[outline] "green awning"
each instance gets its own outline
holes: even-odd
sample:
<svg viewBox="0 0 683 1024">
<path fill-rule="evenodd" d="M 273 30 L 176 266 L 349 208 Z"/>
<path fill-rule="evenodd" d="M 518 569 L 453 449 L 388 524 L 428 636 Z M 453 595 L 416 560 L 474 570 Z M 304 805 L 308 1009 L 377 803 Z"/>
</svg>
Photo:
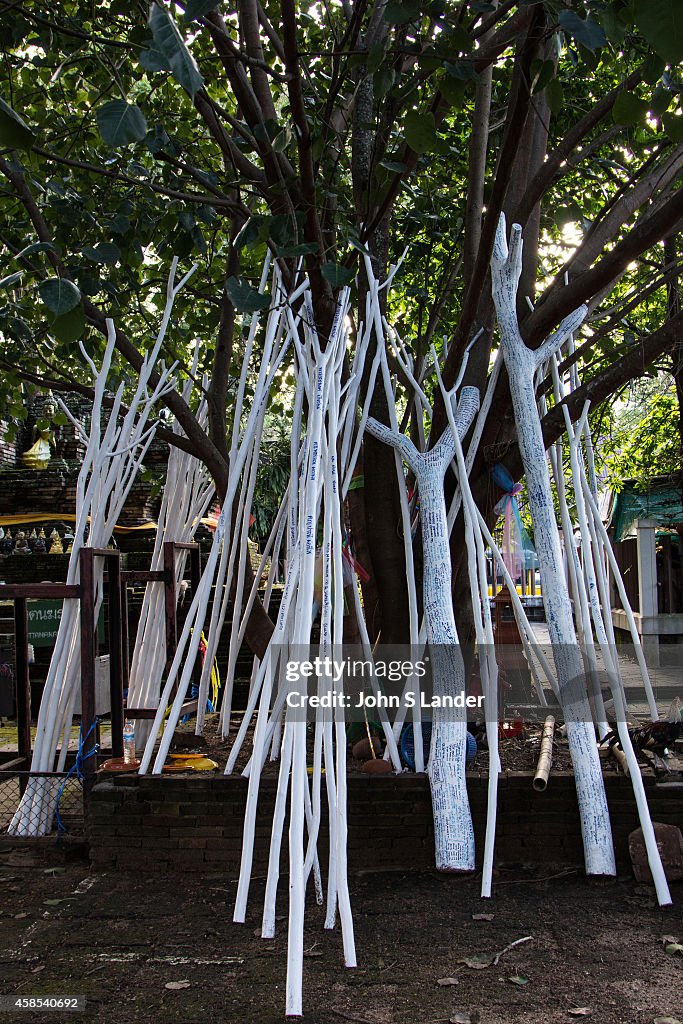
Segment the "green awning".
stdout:
<svg viewBox="0 0 683 1024">
<path fill-rule="evenodd" d="M 623 489 L 615 496 L 612 507 L 611 524 L 614 531 L 614 540 L 618 542 L 627 534 L 632 524 L 638 519 L 652 519 L 661 527 L 673 527 L 683 521 L 683 499 L 680 486 L 668 478 L 660 481 L 653 480 L 646 492 L 636 491 L 636 485 L 631 481 L 625 481 Z"/>
</svg>

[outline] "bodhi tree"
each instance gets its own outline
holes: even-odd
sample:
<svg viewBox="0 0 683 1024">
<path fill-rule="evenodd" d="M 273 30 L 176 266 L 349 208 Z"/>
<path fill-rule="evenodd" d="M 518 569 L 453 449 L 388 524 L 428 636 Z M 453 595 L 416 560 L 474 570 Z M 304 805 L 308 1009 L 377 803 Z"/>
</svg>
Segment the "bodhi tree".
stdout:
<svg viewBox="0 0 683 1024">
<path fill-rule="evenodd" d="M 229 4 L 198 0 L 175 4 L 57 2 L 50 7 L 0 0 L 0 36 L 4 50 L 0 120 L 3 264 L 0 361 L 5 415 L 20 417 L 19 384 L 84 391 L 79 341 L 101 356 L 108 314 L 116 323 L 117 374 L 124 382 L 140 371 L 145 340 L 163 308 L 166 267 L 173 255 L 200 268 L 178 300 L 163 352 L 193 376 L 191 352 L 200 347 L 195 377 L 206 374 L 207 428 L 179 389 L 162 397 L 183 430 L 157 432 L 201 458 L 224 497 L 231 465 L 228 426 L 244 347 L 242 322 L 271 303 L 256 287 L 266 250 L 272 254 L 285 290 L 293 288 L 302 265 L 310 281 L 312 314 L 323 351 L 328 341 L 341 287 L 354 286 L 350 315 L 357 333 L 370 284 L 366 258 L 379 281 L 411 242 L 387 303 L 412 364 L 387 354 L 402 428 L 417 442 L 424 431 L 423 412 L 406 373 L 420 381 L 432 342 L 441 352 L 445 390 L 451 389 L 474 337 L 462 384 L 485 394 L 496 340 L 490 264 L 501 212 L 523 229 L 525 241 L 515 305 L 516 331 L 529 356 L 569 314 L 585 304 L 587 331 L 570 360 L 581 366 L 584 383 L 560 402 L 550 399 L 535 442 L 538 456 L 560 436 L 589 400 L 594 408 L 673 346 L 681 326 L 681 311 L 647 305 L 647 298 L 664 292 L 679 258 L 675 246 L 660 244 L 676 234 L 683 216 L 683 130 L 678 73 L 683 37 L 674 5 L 640 0 L 589 3 L 435 2 L 346 0 L 299 6 L 291 0 Z M 367 571 L 363 602 L 370 640 L 402 641 L 411 631 L 402 511 L 394 452 L 369 431 L 364 440 L 362 485 L 348 492 L 347 510 L 356 552 Z M 498 496 L 490 472 L 500 462 L 516 480 L 529 465 L 518 439 L 508 372 L 499 369 L 470 476 L 473 497 L 490 525 Z M 450 535 L 450 578 L 461 638 L 468 639 L 471 626 L 464 515 L 457 514 Z M 372 341 L 359 396 L 381 428 L 392 424 L 386 387 L 374 387 Z M 245 634 L 255 653 L 262 655 L 274 627 L 257 599 Z M 441 392 L 435 392 L 431 438 L 441 439 L 449 417 Z M 413 563 L 418 584 L 430 562 L 417 535 Z M 637 334 L 624 330 L 624 319 L 639 310 Z M 288 394 L 288 364 L 282 363 L 281 391 Z M 529 375 L 524 394 L 533 401 L 535 384 Z M 447 500 L 455 485 L 449 473 L 444 484 Z"/>
</svg>

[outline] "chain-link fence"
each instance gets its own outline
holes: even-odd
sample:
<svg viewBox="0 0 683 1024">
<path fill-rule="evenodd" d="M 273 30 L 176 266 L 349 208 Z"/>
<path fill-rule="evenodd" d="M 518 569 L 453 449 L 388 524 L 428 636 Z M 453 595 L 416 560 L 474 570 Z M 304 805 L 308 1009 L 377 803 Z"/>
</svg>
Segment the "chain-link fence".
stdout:
<svg viewBox="0 0 683 1024">
<path fill-rule="evenodd" d="M 0 841 L 7 836 L 10 824 L 15 819 L 12 837 L 57 837 L 61 835 L 71 837 L 82 836 L 84 832 L 84 817 L 83 788 L 76 774 L 60 773 L 40 773 L 24 771 L 0 771 Z"/>
</svg>

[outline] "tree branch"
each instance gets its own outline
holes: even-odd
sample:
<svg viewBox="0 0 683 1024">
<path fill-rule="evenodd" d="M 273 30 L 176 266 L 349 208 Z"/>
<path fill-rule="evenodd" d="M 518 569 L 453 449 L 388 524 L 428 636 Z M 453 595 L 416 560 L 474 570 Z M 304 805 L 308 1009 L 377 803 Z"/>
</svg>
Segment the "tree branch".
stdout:
<svg viewBox="0 0 683 1024">
<path fill-rule="evenodd" d="M 671 233 L 683 217 L 683 189 L 678 189 L 673 196 L 652 215 L 641 219 L 618 244 L 591 268 L 574 278 L 565 286 L 563 281 L 556 279 L 556 284 L 548 290 L 524 325 L 524 337 L 531 348 L 536 347 L 556 323 L 615 279 L 636 257 Z"/>
</svg>

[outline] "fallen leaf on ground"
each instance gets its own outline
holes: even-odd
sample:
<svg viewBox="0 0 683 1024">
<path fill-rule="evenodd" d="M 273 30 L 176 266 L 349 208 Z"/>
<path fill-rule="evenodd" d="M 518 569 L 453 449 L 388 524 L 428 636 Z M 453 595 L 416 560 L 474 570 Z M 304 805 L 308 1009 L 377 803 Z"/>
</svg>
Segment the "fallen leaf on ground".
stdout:
<svg viewBox="0 0 683 1024">
<path fill-rule="evenodd" d="M 477 921 L 490 921 L 494 919 L 495 915 L 491 913 L 473 913 L 472 916 L 472 920 Z"/>
<path fill-rule="evenodd" d="M 665 951 L 672 955 L 683 955 L 683 945 L 677 942 L 673 942 L 675 943 L 670 943 L 665 946 Z"/>
<path fill-rule="evenodd" d="M 458 1012 L 453 1016 L 449 1018 L 449 1024 L 472 1024 L 472 1017 L 469 1013 L 465 1012 Z"/>
<path fill-rule="evenodd" d="M 458 962 L 465 964 L 468 968 L 478 970 L 484 969 L 490 967 L 494 962 L 495 958 L 495 954 L 482 953 L 467 957 L 460 958 Z"/>
<path fill-rule="evenodd" d="M 55 906 L 61 904 L 62 902 L 66 902 L 66 898 L 55 898 L 51 899 L 47 899 L 43 901 L 45 905 L 51 906 Z"/>
<path fill-rule="evenodd" d="M 523 976 L 519 975 L 509 976 L 508 981 L 517 986 L 524 986 L 529 983 L 529 979 Z"/>
<path fill-rule="evenodd" d="M 574 1007 L 567 1010 L 569 1015 L 577 1017 L 586 1016 L 592 1015 L 593 1011 L 591 1007 Z"/>
<path fill-rule="evenodd" d="M 55 866 L 44 869 L 44 874 L 53 874 L 63 873 L 67 870 L 63 867 Z"/>
<path fill-rule="evenodd" d="M 21 912 L 13 916 L 17 920 L 28 918 L 27 917 L 29 916 L 27 912 Z"/>
<path fill-rule="evenodd" d="M 191 987 L 191 982 L 187 979 L 177 981 L 172 981 L 165 983 L 165 988 L 171 990 L 179 990 L 186 989 Z"/>
<path fill-rule="evenodd" d="M 654 1019 L 653 1024 L 680 1024 L 679 1020 L 673 1017 L 669 1016 L 659 1016 Z"/>
<path fill-rule="evenodd" d="M 678 942 L 678 938 L 674 936 L 666 935 L 661 937 L 661 941 L 664 945 L 671 944 L 675 944 Z"/>
<path fill-rule="evenodd" d="M 451 977 L 445 977 L 437 980 L 437 985 L 441 987 L 445 987 L 454 986 L 459 984 L 458 979 Z"/>
</svg>

